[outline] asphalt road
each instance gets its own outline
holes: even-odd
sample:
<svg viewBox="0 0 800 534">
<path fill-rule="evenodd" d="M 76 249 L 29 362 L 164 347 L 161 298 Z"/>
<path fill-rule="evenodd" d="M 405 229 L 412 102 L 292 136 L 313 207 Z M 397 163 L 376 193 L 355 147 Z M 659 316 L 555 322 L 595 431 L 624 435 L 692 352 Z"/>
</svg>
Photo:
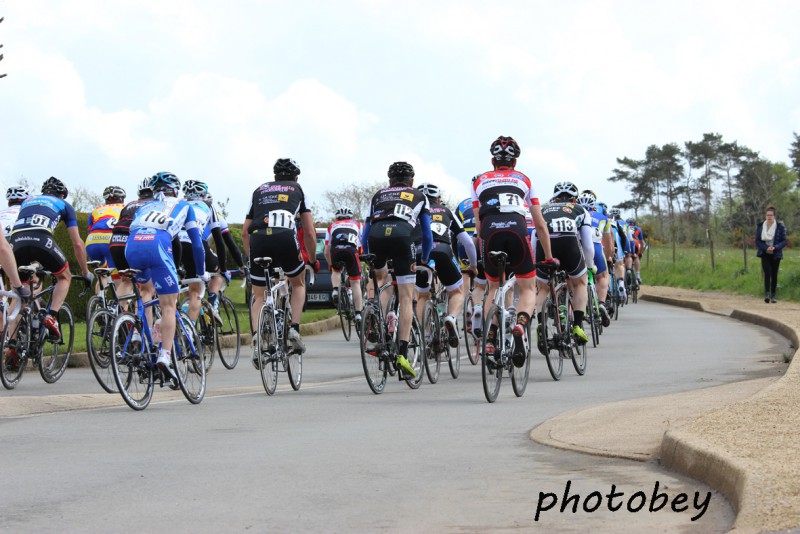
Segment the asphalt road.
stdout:
<svg viewBox="0 0 800 534">
<path fill-rule="evenodd" d="M 532 361 L 532 377 L 524 398 L 515 398 L 506 380 L 497 403 L 487 404 L 481 388 L 480 369 L 463 360 L 461 378 L 452 381 L 445 366 L 439 383 L 411 391 L 404 383 L 390 381 L 383 395 L 373 395 L 365 384 L 356 342 L 346 343 L 338 330 L 307 339 L 303 389 L 291 392 L 285 373 L 279 376 L 279 391 L 272 397 L 266 396 L 246 354 L 236 369 L 228 372 L 217 362 L 208 378 L 209 390 L 203 403 L 194 407 L 174 393 L 157 391 L 152 404 L 144 412 L 133 412 L 116 396 L 102 394 L 89 369 L 69 369 L 59 383 L 46 386 L 35 373 L 27 374 L 16 391 L 0 391 L 0 407 L 23 402 L 30 406 L 47 406 L 46 395 L 59 401 L 57 413 L 0 418 L 0 448 L 4 456 L 0 494 L 1 531 L 13 532 L 87 532 L 370 531 L 462 532 L 510 530 L 554 532 L 728 531 L 734 513 L 723 497 L 713 492 L 701 518 L 692 501 L 697 491 L 701 503 L 709 488 L 661 470 L 657 464 L 598 458 L 548 448 L 529 441 L 529 430 L 554 415 L 580 406 L 695 389 L 782 372 L 786 342 L 769 331 L 724 318 L 644 302 L 622 310 L 621 319 L 605 332 L 599 349 L 590 350 L 588 372 L 581 378 L 567 365 L 561 382 L 552 382 L 541 356 Z M 687 493 L 688 511 L 631 512 L 625 507 L 632 493 L 643 490 L 649 500 L 656 482 L 669 497 Z M 571 494 L 581 495 L 577 513 L 555 507 L 534 520 L 540 493 L 554 493 L 561 499 L 569 480 Z M 581 509 L 592 492 L 606 493 L 624 491 L 621 510 L 610 512 L 605 503 L 593 514 Z"/>
</svg>

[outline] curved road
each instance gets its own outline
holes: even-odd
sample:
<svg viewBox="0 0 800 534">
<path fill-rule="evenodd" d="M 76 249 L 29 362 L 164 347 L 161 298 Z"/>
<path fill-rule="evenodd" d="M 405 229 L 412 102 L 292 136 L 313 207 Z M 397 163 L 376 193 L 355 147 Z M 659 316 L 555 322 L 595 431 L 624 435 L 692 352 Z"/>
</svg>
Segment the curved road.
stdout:
<svg viewBox="0 0 800 534">
<path fill-rule="evenodd" d="M 683 391 L 784 372 L 785 364 L 774 362 L 787 343 L 767 330 L 707 314 L 645 303 L 622 309 L 621 318 L 603 335 L 601 348 L 590 350 L 587 374 L 579 378 L 569 366 L 558 384 L 550 379 L 543 359 L 536 354 L 527 393 L 518 400 L 505 380 L 497 403 L 489 405 L 483 397 L 479 369 L 463 360 L 461 377 L 454 382 L 444 366 L 439 383 L 412 392 L 402 383 L 390 381 L 383 396 L 372 395 L 364 381 L 356 342 L 345 343 L 338 330 L 307 339 L 303 389 L 292 393 L 283 374 L 277 394 L 267 398 L 246 355 L 233 372 L 214 363 L 206 399 L 198 407 L 160 390 L 145 412 L 132 412 L 118 396 L 101 395 L 89 369 L 70 369 L 58 384 L 48 386 L 34 373 L 27 374 L 16 391 L 0 391 L 0 415 L 13 404 L 43 405 L 36 395 L 57 395 L 61 404 L 88 407 L 111 403 L 110 407 L 0 418 L 0 444 L 4 457 L 0 501 L 3 531 L 112 532 L 328 531 L 391 531 L 466 532 L 511 529 L 550 532 L 614 532 L 641 531 L 724 532 L 730 528 L 734 516 L 724 497 L 712 492 L 707 510 L 698 520 L 691 501 L 696 491 L 703 500 L 709 488 L 659 469 L 657 465 L 579 455 L 534 444 L 527 437 L 532 427 L 568 409 L 600 403 Z M 534 521 L 540 491 L 563 495 L 568 480 L 573 495 L 608 494 L 613 486 L 624 493 L 622 510 L 610 513 L 604 504 L 595 513 L 550 510 Z M 636 490 L 651 495 L 655 483 L 672 498 L 679 493 L 689 494 L 688 511 L 629 512 L 624 505 Z"/>
</svg>

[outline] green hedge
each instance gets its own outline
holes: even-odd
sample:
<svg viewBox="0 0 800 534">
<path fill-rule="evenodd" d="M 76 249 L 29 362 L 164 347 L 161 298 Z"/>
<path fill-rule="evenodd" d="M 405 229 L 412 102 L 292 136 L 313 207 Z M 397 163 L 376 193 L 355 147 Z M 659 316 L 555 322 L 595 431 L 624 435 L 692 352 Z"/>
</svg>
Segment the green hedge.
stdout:
<svg viewBox="0 0 800 534">
<path fill-rule="evenodd" d="M 85 321 L 86 307 L 89 299 L 93 293 L 91 290 L 82 297 L 78 297 L 85 287 L 83 282 L 79 280 L 73 280 L 66 301 L 71 309 L 76 322 L 81 322 Z M 73 249 L 72 244 L 65 226 L 60 224 L 56 229 L 54 235 L 56 242 L 68 259 L 69 265 L 69 270 L 74 274 L 81 275 L 80 268 L 77 262 Z M 88 213 L 77 213 L 78 226 L 81 237 L 85 240 L 87 232 Z"/>
</svg>

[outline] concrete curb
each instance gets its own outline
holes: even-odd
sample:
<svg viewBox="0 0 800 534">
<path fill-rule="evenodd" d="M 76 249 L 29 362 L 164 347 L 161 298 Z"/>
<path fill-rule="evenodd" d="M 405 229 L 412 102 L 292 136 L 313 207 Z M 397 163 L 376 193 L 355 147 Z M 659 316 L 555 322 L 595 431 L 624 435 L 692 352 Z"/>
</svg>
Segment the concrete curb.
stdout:
<svg viewBox="0 0 800 534">
<path fill-rule="evenodd" d="M 698 418 L 690 425 L 666 431 L 660 449 L 660 458 L 663 466 L 705 483 L 721 492 L 732 504 L 737 514 L 733 529 L 737 532 L 760 532 L 795 528 L 800 526 L 800 499 L 795 487 L 786 487 L 772 478 L 777 472 L 763 472 L 769 459 L 763 457 L 762 450 L 741 450 L 736 442 L 741 439 L 740 433 L 758 433 L 764 447 L 777 447 L 770 443 L 769 437 L 786 430 L 758 417 L 766 410 L 788 416 L 785 405 L 786 390 L 790 387 L 794 389 L 800 372 L 794 360 L 783 377 L 746 401 L 734 403 Z M 734 309 L 728 315 L 732 318 L 771 329 L 791 341 L 796 355 L 799 337 L 796 329 L 778 320 L 755 313 Z M 703 306 L 702 302 L 651 295 L 641 295 L 643 300 L 678 306 L 711 313 L 720 313 Z M 797 459 L 792 450 L 785 450 L 785 460 L 776 467 L 790 474 L 796 469 Z M 706 436 L 713 436 L 710 443 Z M 719 447 L 724 440 L 726 447 Z"/>
<path fill-rule="evenodd" d="M 339 327 L 339 318 L 337 314 L 329 318 L 314 322 L 300 325 L 300 331 L 302 336 L 314 336 Z M 87 352 L 71 353 L 69 367 L 89 367 L 90 365 Z M 223 336 L 222 344 L 223 348 L 231 348 L 235 346 L 234 336 Z M 242 346 L 251 343 L 251 333 L 242 333 L 240 336 Z"/>
</svg>

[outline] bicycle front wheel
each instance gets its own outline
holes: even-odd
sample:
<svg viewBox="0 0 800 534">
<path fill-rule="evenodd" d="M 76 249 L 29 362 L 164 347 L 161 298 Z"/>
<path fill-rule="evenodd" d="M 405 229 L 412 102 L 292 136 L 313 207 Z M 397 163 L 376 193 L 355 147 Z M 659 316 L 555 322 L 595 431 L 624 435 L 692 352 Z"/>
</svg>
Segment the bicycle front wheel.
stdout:
<svg viewBox="0 0 800 534">
<path fill-rule="evenodd" d="M 175 368 L 175 373 L 178 377 L 178 384 L 187 400 L 193 404 L 200 404 L 206 394 L 206 374 L 208 362 L 204 358 L 200 348 L 205 343 L 189 321 L 189 316 L 181 312 L 181 319 L 176 326 L 175 333 L 175 344 L 172 351 L 172 364 Z M 211 348 L 213 353 L 213 344 Z"/>
<path fill-rule="evenodd" d="M 517 397 L 521 397 L 525 392 L 529 376 L 530 361 L 532 356 L 531 343 L 531 323 L 529 322 L 526 326 L 526 336 L 529 341 L 527 350 L 526 359 L 524 365 L 521 367 L 512 366 L 511 378 L 513 391 Z"/>
<path fill-rule="evenodd" d="M 464 338 L 464 343 L 467 355 L 472 365 L 477 365 L 479 361 L 479 356 L 478 345 L 480 340 L 476 339 L 473 334 L 473 329 L 472 318 L 474 310 L 474 302 L 471 294 L 468 294 L 465 300 L 462 313 Z"/>
<path fill-rule="evenodd" d="M 154 375 L 154 367 L 151 361 L 151 357 L 145 347 L 144 338 L 141 325 L 135 316 L 129 313 L 122 313 L 117 317 L 112 326 L 111 349 L 111 365 L 117 387 L 124 401 L 134 410 L 142 410 L 147 407 L 152 397 L 155 382 Z"/>
<path fill-rule="evenodd" d="M 548 369 L 551 375 L 554 380 L 559 380 L 563 371 L 563 353 L 560 347 L 561 339 L 561 331 L 559 327 L 558 309 L 553 301 L 548 297 L 543 304 L 539 322 L 540 328 L 540 334 L 542 337 L 541 346 L 544 350 Z M 566 324 L 562 324 L 560 328 L 566 328 Z"/>
<path fill-rule="evenodd" d="M 279 344 L 274 320 L 273 308 L 270 306 L 263 306 L 259 315 L 257 339 L 257 350 L 259 355 L 258 364 L 264 388 L 267 395 L 274 395 L 277 385 L 278 361 L 277 357 Z"/>
<path fill-rule="evenodd" d="M 491 343 L 489 336 L 493 326 L 497 326 L 498 332 L 502 325 L 502 310 L 495 305 L 491 308 L 489 313 L 486 317 L 482 334 L 481 345 L 481 360 L 482 380 L 485 396 L 488 402 L 493 403 L 497 398 L 502 380 L 502 365 L 501 361 L 502 339 L 495 339 Z"/>
<path fill-rule="evenodd" d="M 286 369 L 292 389 L 295 391 L 299 390 L 302 382 L 302 374 L 303 354 L 295 351 L 290 348 L 287 357 L 287 369 Z M 287 302 L 285 310 L 284 321 L 285 328 L 284 337 L 288 336 L 289 330 L 292 320 L 291 309 Z"/>
<path fill-rule="evenodd" d="M 349 341 L 351 337 L 352 329 L 351 304 L 346 286 L 343 284 L 339 284 L 339 292 L 337 306 L 337 311 L 339 316 L 341 328 L 346 341 Z"/>
<path fill-rule="evenodd" d="M 422 382 L 424 371 L 424 348 L 422 345 L 422 334 L 416 317 L 414 316 L 411 328 L 407 354 L 406 356 L 415 373 L 415 377 L 406 380 L 407 385 L 412 389 L 418 389 Z"/>
<path fill-rule="evenodd" d="M 39 372 L 46 383 L 54 383 L 60 379 L 66 369 L 73 345 L 74 323 L 70 307 L 64 303 L 58 313 L 57 318 L 60 330 L 60 336 L 54 337 L 48 332 L 42 332 L 39 338 L 44 340 L 41 346 L 41 356 L 39 360 Z"/>
<path fill-rule="evenodd" d="M 239 360 L 241 347 L 241 335 L 238 317 L 233 302 L 227 297 L 221 296 L 219 306 L 219 314 L 223 324 L 218 325 L 216 340 L 217 351 L 223 366 L 231 370 L 235 368 Z M 223 346 L 223 340 L 233 338 L 234 346 L 230 347 L 234 353 L 226 353 Z"/>
<path fill-rule="evenodd" d="M 199 342 L 195 347 L 196 352 L 202 358 L 207 374 L 213 365 L 217 348 L 216 331 L 216 320 L 213 314 L 213 310 L 211 306 L 207 301 L 203 300 L 201 306 L 201 311 L 193 327 Z"/>
<path fill-rule="evenodd" d="M 451 375 L 453 379 L 457 379 L 460 373 L 460 343 L 454 348 L 449 345 L 449 343 L 444 343 L 444 346 Z M 446 331 L 443 331 L 443 336 L 447 335 Z"/>
<path fill-rule="evenodd" d="M 5 388 L 10 390 L 15 388 L 19 383 L 27 364 L 27 353 L 31 336 L 30 315 L 26 312 L 21 312 L 19 320 L 16 327 L 13 331 L 9 331 L 9 322 L 7 316 L 2 331 L 2 349 L 0 367 L 0 380 Z"/>
<path fill-rule="evenodd" d="M 111 344 L 113 333 L 113 327 L 115 319 L 115 313 L 108 309 L 96 309 L 89 320 L 86 329 L 86 340 L 88 357 L 93 373 L 103 390 L 109 393 L 114 393 L 118 391 L 111 363 Z"/>
<path fill-rule="evenodd" d="M 360 347 L 362 363 L 366 380 L 373 393 L 378 394 L 383 392 L 387 379 L 389 362 L 381 357 L 384 348 L 383 335 L 383 324 L 377 309 L 371 302 L 364 306 L 362 313 Z"/>
<path fill-rule="evenodd" d="M 432 301 L 428 300 L 425 304 L 423 311 L 423 321 L 421 326 L 421 330 L 423 341 L 422 351 L 425 371 L 431 384 L 435 384 L 438 380 L 440 372 L 440 368 L 439 349 L 441 344 L 441 327 L 437 310 Z"/>
</svg>

